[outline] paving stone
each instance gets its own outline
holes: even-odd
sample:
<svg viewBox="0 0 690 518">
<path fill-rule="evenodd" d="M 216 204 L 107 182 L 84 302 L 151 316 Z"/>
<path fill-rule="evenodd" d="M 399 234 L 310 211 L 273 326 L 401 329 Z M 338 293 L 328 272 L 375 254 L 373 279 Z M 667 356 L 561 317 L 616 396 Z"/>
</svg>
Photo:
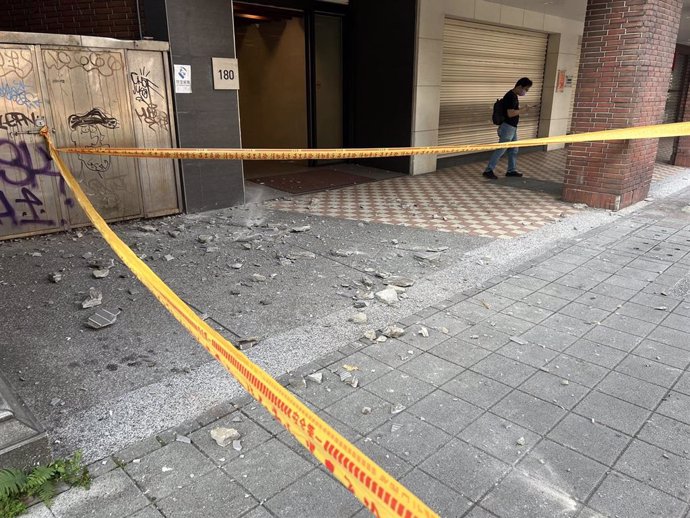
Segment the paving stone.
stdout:
<svg viewBox="0 0 690 518">
<path fill-rule="evenodd" d="M 336 418 L 345 422 L 360 434 L 365 435 L 381 425 L 392 417 L 391 410 L 391 403 L 366 390 L 358 390 L 325 409 L 326 412 Z M 369 413 L 363 413 L 362 409 L 366 407 L 370 409 Z"/>
<path fill-rule="evenodd" d="M 634 440 L 616 464 L 615 469 L 623 473 L 687 502 L 690 497 L 690 460 L 673 454 L 638 440 Z"/>
<path fill-rule="evenodd" d="M 443 391 L 437 390 L 426 397 L 409 408 L 410 413 L 438 427 L 451 435 L 455 435 L 465 428 L 467 425 L 480 416 L 483 411 L 481 408 L 466 402 Z"/>
<path fill-rule="evenodd" d="M 497 295 L 501 297 L 515 301 L 520 301 L 525 297 L 537 290 L 536 289 L 521 287 L 514 284 L 504 282 L 487 290 L 487 292 L 493 295 Z"/>
<path fill-rule="evenodd" d="M 664 364 L 681 369 L 684 369 L 690 362 L 690 350 L 685 350 L 650 340 L 645 339 L 640 344 L 633 352 L 637 356 L 657 361 Z"/>
<path fill-rule="evenodd" d="M 625 356 L 627 352 L 590 341 L 586 339 L 580 339 L 564 351 L 568 356 L 572 356 L 606 368 L 612 368 L 620 362 Z"/>
<path fill-rule="evenodd" d="M 555 312 L 566 306 L 570 301 L 561 298 L 548 295 L 540 291 L 538 291 L 524 298 L 523 303 L 536 307 L 542 308 L 548 311 Z"/>
<path fill-rule="evenodd" d="M 325 367 L 330 366 L 333 362 L 341 360 L 345 355 L 339 351 L 332 351 L 332 352 L 317 359 L 315 362 Z"/>
<path fill-rule="evenodd" d="M 399 367 L 399 370 L 407 373 L 434 386 L 440 386 L 465 370 L 464 367 L 462 367 L 431 354 L 425 353 L 415 357 L 410 361 Z"/>
<path fill-rule="evenodd" d="M 663 322 L 663 326 L 673 329 L 686 333 L 690 333 L 690 317 L 674 314 L 670 314 Z"/>
<path fill-rule="evenodd" d="M 156 504 L 168 518 L 191 518 L 199 516 L 206 518 L 224 518 L 228 516 L 238 516 L 257 505 L 257 501 L 250 497 L 245 497 L 246 492 L 226 474 L 219 470 L 215 470 L 202 476 L 197 477 L 192 483 L 186 485 L 165 498 L 158 500 Z M 210 493 L 214 498 L 207 498 Z"/>
<path fill-rule="evenodd" d="M 661 403 L 657 410 L 658 413 L 678 420 L 686 424 L 690 424 L 690 396 L 672 390 L 665 399 Z"/>
<path fill-rule="evenodd" d="M 128 518 L 163 518 L 163 516 L 154 506 L 149 506 L 134 514 Z"/>
<path fill-rule="evenodd" d="M 638 435 L 638 438 L 655 445 L 665 450 L 690 459 L 690 425 L 671 419 L 656 413 L 647 421 Z"/>
<path fill-rule="evenodd" d="M 359 386 L 365 386 L 375 380 L 392 371 L 392 367 L 382 362 L 363 352 L 358 351 L 344 359 L 343 363 L 350 365 L 357 366 L 359 370 L 355 372 L 359 380 Z M 415 355 L 420 352 L 413 348 Z M 407 351 L 411 350 L 408 346 Z"/>
<path fill-rule="evenodd" d="M 433 386 L 405 373 L 394 371 L 381 377 L 363 389 L 373 393 L 393 404 L 402 404 L 409 407 L 436 389 Z"/>
<path fill-rule="evenodd" d="M 205 426 L 234 412 L 236 408 L 232 402 L 227 401 L 214 406 L 196 418 L 196 420 L 201 426 Z"/>
<path fill-rule="evenodd" d="M 562 299 L 572 301 L 583 295 L 586 291 L 581 289 L 573 288 L 564 285 L 556 282 L 554 282 L 535 292 L 535 295 L 543 294 Z"/>
<path fill-rule="evenodd" d="M 602 282 L 588 291 L 600 295 L 604 295 L 626 301 L 631 299 L 639 293 L 639 290 L 631 289 L 606 282 Z"/>
<path fill-rule="evenodd" d="M 393 477 L 399 480 L 413 469 L 413 466 L 393 453 L 379 445 L 375 441 L 369 437 L 364 437 L 356 442 L 355 445 L 363 453 Z"/>
<path fill-rule="evenodd" d="M 583 337 L 587 340 L 609 346 L 627 352 L 631 351 L 642 341 L 642 337 L 609 328 L 602 326 L 595 327 Z"/>
<path fill-rule="evenodd" d="M 521 472 L 559 493 L 572 497 L 580 501 L 584 501 L 607 471 L 608 467 L 547 439 L 541 442 L 521 460 L 517 467 L 517 471 Z"/>
<path fill-rule="evenodd" d="M 420 354 L 422 350 L 416 347 L 410 345 L 397 339 L 389 339 L 384 342 L 371 344 L 362 350 L 363 353 L 379 362 L 384 364 L 392 368 L 396 368 Z M 413 354 L 408 353 L 411 350 Z"/>
<path fill-rule="evenodd" d="M 106 518 L 124 518 L 143 508 L 149 504 L 148 500 L 134 483 L 120 468 L 94 479 L 89 490 L 85 490 L 81 488 L 74 488 L 58 495 L 55 499 L 50 510 L 56 518 L 82 518 L 96 516 Z"/>
<path fill-rule="evenodd" d="M 533 278 L 523 275 L 515 275 L 510 277 L 504 282 L 527 289 L 533 292 L 549 284 L 551 281 L 542 280 Z"/>
<path fill-rule="evenodd" d="M 493 311 L 499 312 L 512 304 L 517 300 L 522 300 L 520 299 L 512 299 L 490 291 L 483 291 L 468 299 L 468 302 L 472 303 Z"/>
<path fill-rule="evenodd" d="M 466 329 L 471 325 L 468 321 L 453 315 L 447 312 L 442 311 L 422 321 L 422 325 L 424 325 L 431 329 L 439 331 L 444 335 L 449 336 L 453 336 Z"/>
<path fill-rule="evenodd" d="M 642 407 L 652 410 L 656 407 L 667 392 L 665 388 L 641 380 L 618 372 L 611 372 L 597 385 L 597 390 Z"/>
<path fill-rule="evenodd" d="M 25 513 L 21 515 L 24 518 L 54 518 L 55 516 L 43 503 L 39 503 L 30 507 Z"/>
<path fill-rule="evenodd" d="M 120 464 L 126 464 L 131 462 L 132 460 L 141 458 L 151 452 L 161 448 L 162 446 L 154 435 L 136 443 L 118 452 L 113 455 L 114 459 Z"/>
<path fill-rule="evenodd" d="M 629 265 L 629 266 L 624 267 L 615 272 L 617 276 L 626 278 L 630 279 L 634 281 L 647 282 L 652 282 L 660 275 L 657 271 L 638 269 L 640 268 L 634 268 Z"/>
<path fill-rule="evenodd" d="M 406 334 L 397 339 L 402 342 L 424 351 L 428 350 L 450 338 L 450 335 L 443 333 L 438 330 L 423 324 L 418 324 L 406 329 Z M 426 328 L 429 336 L 426 337 L 419 333 L 423 326 Z M 390 341 L 384 343 L 384 345 Z"/>
<path fill-rule="evenodd" d="M 604 481 L 589 501 L 589 507 L 608 516 L 619 516 L 629 518 L 648 518 L 654 516 L 669 518 L 680 517 L 685 507 L 684 503 L 651 487 L 614 472 L 607 475 Z"/>
<path fill-rule="evenodd" d="M 241 453 L 245 453 L 249 450 L 268 440 L 272 435 L 256 423 L 248 419 L 241 422 L 236 422 L 232 421 L 232 416 L 228 416 L 205 427 L 193 433 L 190 437 L 196 446 L 216 463 L 220 465 L 224 464 L 241 454 L 231 446 L 225 447 L 220 447 L 211 436 L 211 432 L 215 427 L 235 428 L 240 434 L 241 438 L 241 442 L 243 449 Z"/>
<path fill-rule="evenodd" d="M 313 465 L 305 460 L 277 439 L 273 438 L 244 454 L 242 458 L 237 458 L 224 466 L 224 470 L 229 476 L 252 494 L 257 500 L 262 501 L 271 497 L 313 469 Z"/>
<path fill-rule="evenodd" d="M 587 291 L 593 288 L 606 279 L 611 277 L 611 274 L 607 272 L 599 272 L 592 270 L 583 271 L 582 269 L 576 269 L 560 278 L 556 282 L 571 288 Z"/>
<path fill-rule="evenodd" d="M 591 307 L 600 309 L 605 311 L 612 312 L 616 310 L 627 301 L 605 295 L 591 292 L 587 292 L 576 299 L 575 302 Z"/>
<path fill-rule="evenodd" d="M 429 353 L 466 368 L 470 367 L 491 353 L 477 344 L 473 344 L 457 338 L 453 339 L 446 341 L 431 349 Z"/>
<path fill-rule="evenodd" d="M 419 466 L 422 470 L 437 479 L 445 481 L 451 488 L 472 501 L 476 501 L 502 478 L 509 469 L 509 465 L 502 462 L 461 440 L 454 440 L 441 448 L 429 458 Z M 453 458 L 453 462 L 448 461 Z"/>
<path fill-rule="evenodd" d="M 111 457 L 107 457 L 107 458 L 97 461 L 89 465 L 88 468 L 90 475 L 94 478 L 98 477 L 115 469 L 119 466 L 117 464 Z"/>
<path fill-rule="evenodd" d="M 559 261 L 552 258 L 551 259 L 544 261 L 538 266 L 546 268 L 550 270 L 559 272 L 565 274 L 574 270 L 579 266 L 576 264 L 572 264 L 568 262 Z"/>
<path fill-rule="evenodd" d="M 530 322 L 537 324 L 553 314 L 554 312 L 537 305 L 533 305 L 523 302 L 516 302 L 516 303 L 503 310 L 502 313 Z"/>
<path fill-rule="evenodd" d="M 549 430 L 565 415 L 566 411 L 553 404 L 534 397 L 533 395 L 516 390 L 511 393 L 498 403 L 491 409 L 492 412 L 502 417 L 536 432 L 540 434 L 544 434 Z"/>
<path fill-rule="evenodd" d="M 576 516 L 580 508 L 579 504 L 569 495 L 561 491 L 559 487 L 555 487 L 545 481 L 533 478 L 525 473 L 517 470 L 512 472 L 493 489 L 481 502 L 484 507 L 503 516 L 514 518 L 552 518 L 556 516 L 565 518 Z"/>
<path fill-rule="evenodd" d="M 541 265 L 539 265 L 528 269 L 523 273 L 530 277 L 550 282 L 556 281 L 556 280 L 564 275 L 564 273 L 556 271 Z"/>
<path fill-rule="evenodd" d="M 323 375 L 323 380 L 321 384 L 311 383 L 307 383 L 306 388 L 296 388 L 290 387 L 291 391 L 302 401 L 313 405 L 319 408 L 326 408 L 356 390 L 351 386 L 341 381 L 339 377 L 327 368 L 322 371 Z M 341 359 L 338 364 L 347 363 Z"/>
<path fill-rule="evenodd" d="M 460 516 L 471 507 L 472 502 L 465 498 L 455 491 L 417 468 L 403 477 L 400 481 L 405 487 L 411 491 L 441 517 L 451 517 Z"/>
<path fill-rule="evenodd" d="M 540 437 L 531 431 L 492 413 L 487 412 L 459 433 L 457 437 L 508 464 L 513 464 L 528 452 L 538 441 Z M 519 444 L 522 438 L 525 444 Z"/>
<path fill-rule="evenodd" d="M 620 270 L 621 266 L 615 263 L 610 262 L 600 258 L 595 258 L 585 263 L 584 267 L 600 272 L 604 272 L 609 274 L 613 274 Z"/>
<path fill-rule="evenodd" d="M 552 328 L 565 333 L 575 336 L 579 338 L 589 331 L 594 328 L 594 324 L 560 313 L 556 313 L 542 322 L 541 325 L 545 327 Z"/>
<path fill-rule="evenodd" d="M 538 368 L 546 364 L 559 354 L 558 352 L 539 345 L 528 343 L 519 343 L 511 341 L 499 350 L 498 354 Z"/>
<path fill-rule="evenodd" d="M 510 336 L 515 336 L 524 333 L 533 327 L 535 325 L 530 322 L 504 314 L 498 314 L 487 320 L 486 324 L 497 331 L 504 333 Z"/>
<path fill-rule="evenodd" d="M 601 322 L 609 316 L 611 312 L 610 311 L 601 309 L 576 302 L 573 302 L 560 310 L 559 313 L 582 320 L 587 323 L 592 323 Z"/>
<path fill-rule="evenodd" d="M 566 332 L 540 325 L 534 327 L 520 336 L 520 338 L 536 345 L 541 345 L 553 350 L 562 351 L 566 349 L 576 341 L 578 340 L 578 337 Z"/>
<path fill-rule="evenodd" d="M 690 372 L 684 372 L 673 388 L 676 391 L 690 396 Z"/>
<path fill-rule="evenodd" d="M 445 391 L 466 401 L 485 409 L 489 408 L 511 391 L 511 387 L 480 374 L 470 371 L 465 371 L 449 382 L 440 388 Z"/>
<path fill-rule="evenodd" d="M 685 332 L 669 328 L 662 325 L 658 327 L 647 336 L 647 338 L 659 342 L 686 350 L 690 350 L 690 340 L 688 340 L 688 332 Z"/>
<path fill-rule="evenodd" d="M 447 309 L 447 312 L 462 319 L 472 324 L 475 324 L 480 322 L 495 315 L 498 311 L 487 308 L 482 305 L 478 304 L 474 301 L 463 301 Z"/>
<path fill-rule="evenodd" d="M 560 355 L 553 360 L 541 370 L 552 374 L 566 380 L 575 382 L 588 387 L 594 387 L 607 374 L 608 370 L 599 366 L 568 355 Z"/>
<path fill-rule="evenodd" d="M 574 414 L 569 414 L 548 434 L 549 438 L 582 454 L 610 466 L 626 446 L 630 439 L 628 436 L 585 418 Z"/>
<path fill-rule="evenodd" d="M 238 424 L 232 420 L 236 417 L 240 417 L 244 420 L 249 420 L 259 425 L 271 435 L 277 435 L 286 429 L 276 420 L 274 416 L 269 413 L 267 409 L 257 402 L 253 402 L 243 406 L 241 410 L 243 415 L 237 414 L 232 414 L 230 420 L 233 424 L 231 427 L 236 428 L 234 424 Z"/>
<path fill-rule="evenodd" d="M 251 511 L 243 516 L 242 518 L 272 518 L 272 516 L 263 506 L 259 505 Z"/>
<path fill-rule="evenodd" d="M 618 314 L 614 314 L 607 318 L 602 323 L 602 325 L 612 329 L 629 333 L 643 338 L 656 328 L 656 324 Z"/>
<path fill-rule="evenodd" d="M 410 414 L 404 411 L 393 418 L 391 422 L 383 425 L 369 435 L 377 444 L 385 448 L 415 467 L 451 440 L 450 435 Z M 392 424 L 401 425 L 398 427 L 392 428 Z"/>
<path fill-rule="evenodd" d="M 649 411 L 629 403 L 605 394 L 594 391 L 584 398 L 581 403 L 573 409 L 577 413 L 613 428 L 629 435 L 635 434 L 641 427 L 649 415 Z"/>
<path fill-rule="evenodd" d="M 538 370 L 527 365 L 494 353 L 473 366 L 471 370 L 510 386 L 517 387 Z"/>
<path fill-rule="evenodd" d="M 469 513 L 464 516 L 464 518 L 495 518 L 495 515 L 476 505 Z"/>
<path fill-rule="evenodd" d="M 520 390 L 546 401 L 553 403 L 562 408 L 571 409 L 588 393 L 590 389 L 584 386 L 574 382 L 570 382 L 566 385 L 563 384 L 564 379 L 550 373 L 539 371 L 520 386 Z"/>
<path fill-rule="evenodd" d="M 668 388 L 672 386 L 678 378 L 682 371 L 673 367 L 648 359 L 633 355 L 628 355 L 615 369 L 616 371 Z"/>
<path fill-rule="evenodd" d="M 492 327 L 487 322 L 473 326 L 459 334 L 455 337 L 463 340 L 468 343 L 477 345 L 488 350 L 494 351 L 506 344 L 510 342 L 511 335 L 501 332 Z"/>
<path fill-rule="evenodd" d="M 633 303 L 651 308 L 659 307 L 663 306 L 668 307 L 671 312 L 679 303 L 679 301 L 666 296 L 654 295 L 647 293 L 640 293 L 631 299 L 630 302 Z"/>
<path fill-rule="evenodd" d="M 631 302 L 627 302 L 622 305 L 622 307 L 616 310 L 616 314 L 617 314 L 640 320 L 646 322 L 659 325 L 669 314 L 667 310 L 660 310 Z M 668 307 L 666 306 L 656 306 L 659 307 Z"/>
</svg>

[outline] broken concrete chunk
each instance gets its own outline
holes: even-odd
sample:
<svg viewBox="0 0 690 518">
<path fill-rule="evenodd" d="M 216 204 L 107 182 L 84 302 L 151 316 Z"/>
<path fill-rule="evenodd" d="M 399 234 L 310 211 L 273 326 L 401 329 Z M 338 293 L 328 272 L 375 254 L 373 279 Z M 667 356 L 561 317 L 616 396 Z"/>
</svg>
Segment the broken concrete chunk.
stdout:
<svg viewBox="0 0 690 518">
<path fill-rule="evenodd" d="M 363 415 L 367 415 L 371 413 L 373 408 L 366 406 L 362 408 L 361 412 Z"/>
<path fill-rule="evenodd" d="M 251 279 L 255 282 L 265 282 L 267 281 L 267 277 L 263 275 L 256 273 L 254 274 L 252 274 Z"/>
<path fill-rule="evenodd" d="M 63 274 L 60 272 L 54 272 L 49 275 L 50 280 L 54 283 L 57 283 L 61 281 L 63 277 Z"/>
<path fill-rule="evenodd" d="M 374 299 L 374 293 L 370 291 L 367 291 L 357 290 L 355 294 L 355 295 L 358 299 L 365 300 L 370 300 Z"/>
<path fill-rule="evenodd" d="M 93 315 L 87 320 L 86 324 L 90 327 L 96 329 L 100 329 L 111 325 L 115 323 L 120 312 L 114 313 L 104 309 L 100 309 Z"/>
<path fill-rule="evenodd" d="M 386 327 L 383 331 L 383 333 L 386 337 L 393 338 L 398 338 L 404 335 L 405 334 L 405 330 L 397 326 L 393 325 L 394 326 L 390 326 Z"/>
<path fill-rule="evenodd" d="M 402 404 L 398 403 L 396 404 L 391 406 L 391 414 L 396 414 L 400 413 L 406 409 L 406 406 Z"/>
<path fill-rule="evenodd" d="M 164 256 L 165 261 L 169 262 L 170 261 L 174 260 L 174 256 L 170 254 L 168 254 Z"/>
<path fill-rule="evenodd" d="M 569 381 L 564 379 L 562 380 L 561 381 L 561 385 L 565 385 L 563 386 L 569 385 Z"/>
<path fill-rule="evenodd" d="M 376 298 L 382 302 L 390 305 L 399 301 L 397 291 L 391 288 L 387 288 L 383 290 L 375 293 Z"/>
<path fill-rule="evenodd" d="M 519 345 L 527 345 L 527 342 L 519 337 L 513 336 L 511 338 L 510 336 L 510 341 L 515 343 Z"/>
<path fill-rule="evenodd" d="M 199 235 L 197 238 L 197 240 L 201 243 L 209 243 L 213 241 L 214 240 L 214 236 L 210 235 Z"/>
<path fill-rule="evenodd" d="M 526 441 L 524 437 L 520 437 L 517 441 L 517 445 L 522 446 L 524 446 L 526 443 Z"/>
<path fill-rule="evenodd" d="M 364 337 L 372 341 L 374 341 L 377 339 L 377 335 L 375 331 L 373 330 L 368 330 L 364 333 Z"/>
<path fill-rule="evenodd" d="M 239 432 L 233 428 L 217 427 L 210 432 L 211 437 L 215 440 L 218 445 L 222 447 L 225 447 L 233 443 L 233 441 L 239 440 L 241 437 Z"/>
<path fill-rule="evenodd" d="M 140 227 L 139 225 L 139 230 L 143 232 L 156 232 L 157 230 L 158 229 L 154 226 L 150 225 L 141 225 Z"/>
<path fill-rule="evenodd" d="M 99 279 L 107 277 L 109 275 L 110 271 L 109 269 L 97 269 L 92 272 L 94 278 L 98 278 Z"/>
<path fill-rule="evenodd" d="M 92 287 L 89 291 L 88 297 L 81 303 L 83 309 L 91 308 L 102 304 L 102 291 Z"/>
<path fill-rule="evenodd" d="M 183 435 L 177 435 L 176 438 L 176 442 L 179 442 L 187 444 L 191 444 L 191 439 Z"/>
<path fill-rule="evenodd" d="M 294 261 L 295 260 L 301 258 L 305 258 L 314 259 L 316 258 L 316 254 L 306 251 L 300 251 L 296 252 L 293 252 L 286 255 L 287 258 Z"/>
<path fill-rule="evenodd" d="M 420 326 L 419 332 L 417 333 L 423 337 L 428 338 L 429 336 L 429 332 L 427 328 L 423 326 Z"/>
<path fill-rule="evenodd" d="M 405 277 L 397 276 L 392 276 L 384 279 L 384 284 L 386 284 L 403 288 L 413 287 L 415 281 L 411 279 Z"/>
<path fill-rule="evenodd" d="M 237 348 L 242 351 L 249 349 L 257 345 L 261 338 L 254 336 L 250 337 L 240 338 L 237 342 Z"/>
<path fill-rule="evenodd" d="M 234 440 L 232 443 L 233 449 L 236 451 L 242 451 L 242 445 L 240 440 Z"/>
<path fill-rule="evenodd" d="M 359 300 L 353 302 L 353 306 L 357 309 L 361 309 L 365 308 L 369 306 L 369 303 L 365 301 Z"/>
<path fill-rule="evenodd" d="M 376 342 L 381 343 L 382 343 L 386 342 L 388 338 L 386 336 L 382 335 L 376 338 Z"/>
<path fill-rule="evenodd" d="M 402 425 L 398 423 L 395 423 L 391 424 L 391 433 L 395 433 L 399 431 L 402 427 Z"/>
<path fill-rule="evenodd" d="M 323 374 L 320 372 L 316 372 L 318 373 L 313 373 L 306 376 L 307 379 L 314 382 L 318 384 L 321 384 L 323 380 Z"/>
<path fill-rule="evenodd" d="M 349 318 L 349 320 L 355 324 L 362 325 L 366 324 L 368 320 L 367 317 L 366 313 L 360 312 L 359 312 Z"/>
<path fill-rule="evenodd" d="M 88 260 L 92 258 L 93 256 L 94 255 L 90 252 L 87 252 L 82 255 L 82 257 L 83 259 Z"/>
<path fill-rule="evenodd" d="M 170 237 L 175 238 L 179 237 L 180 233 L 179 231 L 175 230 L 170 230 L 167 232 Z"/>
<path fill-rule="evenodd" d="M 311 226 L 310 225 L 307 225 L 303 226 L 293 227 L 291 230 L 291 232 L 296 233 L 301 233 L 309 231 L 311 228 Z"/>
<path fill-rule="evenodd" d="M 349 257 L 355 254 L 353 251 L 345 250 L 331 250 L 331 255 L 337 257 Z"/>
<path fill-rule="evenodd" d="M 416 252 L 413 257 L 418 261 L 423 262 L 434 263 L 439 261 L 441 257 L 441 254 L 437 252 Z"/>
</svg>

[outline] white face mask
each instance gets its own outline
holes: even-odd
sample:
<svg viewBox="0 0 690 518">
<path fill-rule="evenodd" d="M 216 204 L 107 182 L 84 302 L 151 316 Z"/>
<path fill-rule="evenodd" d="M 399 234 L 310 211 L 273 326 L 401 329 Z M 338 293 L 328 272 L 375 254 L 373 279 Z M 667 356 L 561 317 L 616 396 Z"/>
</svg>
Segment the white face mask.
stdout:
<svg viewBox="0 0 690 518">
<path fill-rule="evenodd" d="M 527 91 L 523 89 L 520 89 L 518 93 L 519 96 L 525 96 L 527 93 Z"/>
</svg>

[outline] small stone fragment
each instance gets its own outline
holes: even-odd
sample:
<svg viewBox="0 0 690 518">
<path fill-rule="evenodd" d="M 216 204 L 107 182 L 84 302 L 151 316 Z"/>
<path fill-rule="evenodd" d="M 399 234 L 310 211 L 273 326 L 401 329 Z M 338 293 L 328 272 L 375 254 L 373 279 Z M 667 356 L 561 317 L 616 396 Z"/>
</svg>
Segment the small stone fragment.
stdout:
<svg viewBox="0 0 690 518">
<path fill-rule="evenodd" d="M 307 225 L 303 226 L 293 227 L 291 230 L 291 232 L 296 233 L 301 233 L 309 231 L 311 228 L 311 226 L 310 225 Z"/>
<path fill-rule="evenodd" d="M 107 277 L 109 275 L 110 271 L 109 269 L 97 269 L 92 272 L 94 278 L 98 278 L 99 279 Z"/>
<path fill-rule="evenodd" d="M 58 283 L 62 280 L 63 276 L 61 272 L 54 272 L 50 274 L 50 280 L 54 283 Z"/>
<path fill-rule="evenodd" d="M 522 446 L 524 446 L 526 443 L 526 441 L 524 437 L 520 437 L 517 441 L 517 445 Z"/>
<path fill-rule="evenodd" d="M 199 235 L 197 238 L 198 241 L 203 244 L 212 242 L 214 240 L 214 236 L 210 235 Z"/>
<path fill-rule="evenodd" d="M 396 276 L 392 276 L 384 279 L 384 284 L 395 286 L 402 288 L 406 288 L 414 286 L 415 281 L 411 279 L 404 277 Z"/>
<path fill-rule="evenodd" d="M 241 263 L 233 263 L 233 264 L 229 266 L 233 269 L 237 269 L 238 270 L 242 268 L 243 264 Z"/>
<path fill-rule="evenodd" d="M 154 226 L 150 225 L 141 225 L 138 229 L 144 232 L 156 232 L 157 230 L 158 229 Z"/>
<path fill-rule="evenodd" d="M 343 258 L 352 256 L 354 253 L 353 251 L 345 250 L 331 250 L 331 255 L 337 257 L 343 257 Z"/>
<path fill-rule="evenodd" d="M 240 338 L 237 342 L 237 348 L 242 351 L 249 349 L 257 345 L 260 339 L 261 338 L 253 336 L 251 337 Z"/>
<path fill-rule="evenodd" d="M 175 230 L 170 230 L 167 232 L 170 237 L 175 238 L 179 237 L 180 233 L 179 231 Z"/>
<path fill-rule="evenodd" d="M 191 444 L 191 439 L 183 435 L 177 435 L 176 437 L 176 441 L 179 442 L 181 442 L 187 444 Z"/>
<path fill-rule="evenodd" d="M 399 431 L 402 427 L 402 425 L 398 423 L 395 423 L 391 424 L 391 433 L 395 433 Z"/>
<path fill-rule="evenodd" d="M 387 288 L 383 290 L 375 293 L 376 298 L 382 302 L 391 305 L 399 301 L 398 294 L 393 288 Z"/>
<path fill-rule="evenodd" d="M 362 408 L 361 413 L 365 415 L 367 415 L 371 413 L 372 411 L 371 407 L 366 406 Z"/>
<path fill-rule="evenodd" d="M 383 333 L 386 337 L 391 338 L 398 338 L 404 335 L 405 334 L 405 330 L 397 326 L 394 325 L 386 327 L 383 331 Z"/>
<path fill-rule="evenodd" d="M 416 252 L 413 257 L 417 260 L 421 262 L 435 263 L 439 261 L 441 257 L 440 253 L 432 252 Z"/>
<path fill-rule="evenodd" d="M 398 403 L 391 407 L 391 414 L 397 414 L 405 410 L 406 408 L 406 406 L 402 404 Z"/>
<path fill-rule="evenodd" d="M 419 332 L 417 333 L 423 337 L 428 338 L 429 336 L 429 332 L 427 328 L 423 326 L 420 326 Z"/>
<path fill-rule="evenodd" d="M 163 473 L 173 471 L 173 468 L 167 467 L 168 466 L 163 466 L 161 469 Z"/>
<path fill-rule="evenodd" d="M 211 437 L 215 440 L 218 445 L 222 447 L 226 447 L 234 441 L 239 440 L 241 436 L 237 430 L 233 428 L 217 427 L 210 431 Z"/>
<path fill-rule="evenodd" d="M 102 302 L 102 291 L 92 287 L 89 291 L 88 297 L 81 303 L 83 309 L 91 308 L 100 305 Z"/>
<path fill-rule="evenodd" d="M 174 260 L 174 256 L 170 254 L 168 254 L 164 256 L 164 259 L 168 262 Z"/>
<path fill-rule="evenodd" d="M 376 338 L 376 340 L 378 343 L 382 343 L 386 342 L 388 338 L 386 336 L 382 335 Z"/>
<path fill-rule="evenodd" d="M 519 345 L 527 345 L 527 341 L 523 340 L 518 337 L 514 336 L 512 336 L 511 338 L 510 336 L 510 341 L 518 344 Z"/>
<path fill-rule="evenodd" d="M 321 384 L 323 380 L 323 375 L 320 371 L 316 373 L 309 374 L 305 377 L 309 380 L 314 382 L 318 384 Z"/>
<path fill-rule="evenodd" d="M 377 338 L 376 332 L 373 330 L 368 330 L 364 332 L 364 337 L 372 341 L 375 341 Z"/>
<path fill-rule="evenodd" d="M 561 385 L 564 385 L 565 386 L 569 385 L 569 381 L 564 379 L 562 380 L 561 381 Z"/>
<path fill-rule="evenodd" d="M 109 311 L 104 309 L 100 309 L 93 315 L 87 320 L 86 325 L 94 329 L 99 329 L 113 325 L 116 321 L 119 313 L 113 313 Z"/>
<path fill-rule="evenodd" d="M 252 274 L 251 279 L 255 282 L 265 282 L 267 281 L 267 277 L 263 275 L 256 273 L 254 274 Z"/>
<path fill-rule="evenodd" d="M 232 445 L 234 450 L 240 452 L 238 451 L 242 451 L 242 445 L 240 440 L 233 440 Z"/>
<path fill-rule="evenodd" d="M 368 319 L 366 313 L 360 312 L 357 313 L 348 319 L 354 323 L 359 325 L 363 325 L 367 323 Z"/>
<path fill-rule="evenodd" d="M 358 300 L 354 302 L 353 305 L 356 309 L 361 309 L 365 308 L 369 306 L 368 302 L 360 300 Z"/>
<path fill-rule="evenodd" d="M 665 306 L 658 306 L 660 307 L 656 307 L 653 309 L 660 311 L 666 311 L 669 309 Z"/>
</svg>

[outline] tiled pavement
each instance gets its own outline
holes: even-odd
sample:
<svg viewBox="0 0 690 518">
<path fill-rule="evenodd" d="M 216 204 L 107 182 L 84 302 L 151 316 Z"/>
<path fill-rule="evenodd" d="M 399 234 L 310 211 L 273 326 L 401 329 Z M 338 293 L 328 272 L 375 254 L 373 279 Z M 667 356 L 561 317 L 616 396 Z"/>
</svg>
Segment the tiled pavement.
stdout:
<svg viewBox="0 0 690 518">
<path fill-rule="evenodd" d="M 525 234 L 572 212 L 573 206 L 560 200 L 565 166 L 565 149 L 548 152 L 523 153 L 519 160 L 520 169 L 526 174 L 523 179 L 501 177 L 497 182 L 488 181 L 481 176 L 485 163 L 479 162 L 445 169 L 425 175 L 401 177 L 314 194 L 293 197 L 268 203 L 269 208 L 378 223 L 402 225 L 446 232 L 453 232 L 500 238 L 510 238 Z M 654 180 L 662 180 L 685 169 L 658 162 L 655 169 Z"/>
<path fill-rule="evenodd" d="M 402 320 L 406 335 L 377 345 L 362 339 L 291 375 L 322 371 L 325 380 L 294 392 L 344 435 L 443 516 L 460 517 L 688 517 L 690 497 L 690 191 L 685 191 L 563 245 L 476 290 L 460 294 Z M 229 403 L 91 466 L 97 476 L 91 491 L 71 490 L 57 497 L 51 512 L 39 505 L 29 516 L 45 518 L 116 517 L 363 517 L 369 515 L 351 495 L 333 479 L 256 403 L 245 400 Z M 215 445 L 209 431 L 220 424 L 237 428 L 243 436 L 241 452 Z M 361 383 L 356 389 L 341 382 L 331 371 L 344 364 L 357 365 Z M 392 416 L 391 405 L 405 404 L 404 412 Z M 430 330 L 428 339 L 419 334 L 422 325 Z M 191 440 L 189 444 L 175 439 L 177 433 Z"/>
</svg>

